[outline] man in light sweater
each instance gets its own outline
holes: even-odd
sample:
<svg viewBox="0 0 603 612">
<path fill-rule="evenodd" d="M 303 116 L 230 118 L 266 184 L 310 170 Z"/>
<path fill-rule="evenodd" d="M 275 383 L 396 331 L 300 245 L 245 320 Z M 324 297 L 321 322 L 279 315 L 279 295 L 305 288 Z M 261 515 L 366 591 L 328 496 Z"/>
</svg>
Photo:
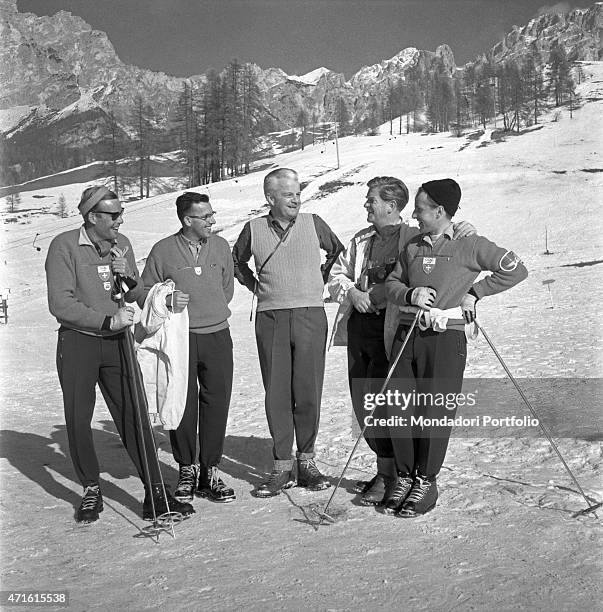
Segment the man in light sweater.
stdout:
<svg viewBox="0 0 603 612">
<path fill-rule="evenodd" d="M 96 521 L 104 507 L 99 482 L 99 466 L 94 447 L 91 425 L 95 404 L 95 388 L 98 383 L 121 438 L 141 478 L 145 482 L 141 438 L 136 423 L 131 385 L 133 374 L 124 366 L 126 346 L 125 329 L 132 324 L 134 311 L 130 306 L 119 307 L 115 297 L 117 285 L 113 276 L 118 273 L 130 288 L 125 297 L 126 302 L 142 301 L 144 294 L 130 241 L 118 231 L 123 221 L 121 204 L 116 194 L 102 186 L 85 189 L 78 207 L 85 223 L 79 228 L 62 233 L 55 237 L 49 247 L 46 263 L 49 308 L 60 324 L 57 349 L 57 366 L 63 397 L 67 432 L 71 457 L 77 476 L 84 488 L 84 496 L 75 516 L 78 522 L 89 523 Z M 142 518 L 153 519 L 152 494 L 156 515 L 162 514 L 169 510 L 187 515 L 195 512 L 190 504 L 177 502 L 169 493 L 165 497 L 150 427 L 144 434 L 151 488 L 146 487 Z"/>
<path fill-rule="evenodd" d="M 320 490 L 330 486 L 329 480 L 320 473 L 314 461 L 314 445 L 318 431 L 326 349 L 327 322 L 323 304 L 323 289 L 331 267 L 343 246 L 324 221 L 316 215 L 300 213 L 300 185 L 296 171 L 282 168 L 272 171 L 264 178 L 264 193 L 270 209 L 269 214 L 246 223 L 233 248 L 235 275 L 258 299 L 255 332 L 265 393 L 265 406 L 269 428 L 273 441 L 273 469 L 267 481 L 261 484 L 254 493 L 259 497 L 274 496 L 295 483 L 292 454 L 294 435 L 297 447 L 297 483 L 311 490 Z M 257 274 L 247 265 L 253 255 Z M 326 262 L 322 264 L 321 249 L 326 251 Z"/>
<path fill-rule="evenodd" d="M 178 310 L 188 307 L 189 321 L 189 378 L 185 410 L 180 424 L 176 430 L 169 431 L 174 459 L 179 465 L 179 481 L 175 494 L 176 499 L 187 502 L 193 500 L 193 494 L 223 503 L 235 501 L 235 492 L 218 476 L 218 468 L 222 455 L 232 387 L 233 369 L 232 341 L 229 330 L 228 318 L 231 314 L 228 305 L 233 296 L 233 264 L 228 243 L 221 237 L 212 233 L 212 227 L 215 223 L 214 212 L 207 195 L 188 191 L 176 199 L 177 214 L 182 226 L 176 234 L 166 237 L 154 245 L 147 259 L 142 278 L 147 291 L 155 284 L 171 279 L 176 284 L 172 302 L 168 296 L 168 307 Z M 199 445 L 197 456 L 197 438 Z"/>
</svg>

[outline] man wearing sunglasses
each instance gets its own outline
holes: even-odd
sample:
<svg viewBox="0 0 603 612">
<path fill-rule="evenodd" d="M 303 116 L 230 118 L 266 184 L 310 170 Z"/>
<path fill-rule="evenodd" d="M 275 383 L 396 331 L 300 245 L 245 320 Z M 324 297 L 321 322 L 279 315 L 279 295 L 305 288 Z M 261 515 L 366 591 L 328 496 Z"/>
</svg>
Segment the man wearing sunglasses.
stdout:
<svg viewBox="0 0 603 612">
<path fill-rule="evenodd" d="M 84 488 L 84 495 L 75 517 L 78 523 L 96 522 L 104 506 L 99 483 L 99 466 L 94 447 L 91 424 L 95 405 L 95 388 L 98 384 L 126 449 L 135 465 L 141 480 L 145 483 L 140 434 L 136 426 L 130 382 L 132 376 L 124 369 L 126 345 L 124 330 L 133 323 L 134 309 L 129 306 L 120 307 L 115 298 L 116 288 L 115 275 L 119 275 L 129 287 L 124 300 L 129 303 L 142 299 L 144 295 L 130 241 L 118 231 L 123 221 L 123 209 L 115 193 L 102 186 L 84 189 L 78 208 L 85 222 L 80 228 L 59 234 L 50 244 L 46 264 L 49 308 L 60 324 L 57 351 L 57 368 L 63 395 L 66 426 L 71 457 L 77 476 Z M 179 503 L 168 493 L 165 499 L 150 430 L 144 436 L 152 492 L 147 490 L 143 507 L 143 518 L 151 520 L 153 513 L 150 495 L 153 495 L 156 514 L 164 514 L 168 509 L 187 515 L 195 512 L 191 505 Z"/>
<path fill-rule="evenodd" d="M 174 496 L 180 501 L 190 502 L 194 494 L 222 503 L 235 501 L 235 492 L 218 476 L 218 466 L 221 461 L 232 387 L 233 365 L 232 341 L 229 330 L 228 318 L 231 313 L 228 306 L 234 292 L 232 259 L 227 241 L 212 232 L 215 215 L 207 195 L 194 192 L 186 192 L 176 199 L 176 211 L 182 227 L 176 234 L 166 237 L 154 245 L 147 259 L 142 278 L 147 290 L 157 283 L 170 279 L 174 281 L 176 290 L 172 296 L 168 296 L 168 307 L 178 312 L 188 307 L 189 323 L 189 375 L 186 402 L 182 419 L 177 429 L 169 432 L 174 459 L 179 465 L 179 482 Z"/>
</svg>

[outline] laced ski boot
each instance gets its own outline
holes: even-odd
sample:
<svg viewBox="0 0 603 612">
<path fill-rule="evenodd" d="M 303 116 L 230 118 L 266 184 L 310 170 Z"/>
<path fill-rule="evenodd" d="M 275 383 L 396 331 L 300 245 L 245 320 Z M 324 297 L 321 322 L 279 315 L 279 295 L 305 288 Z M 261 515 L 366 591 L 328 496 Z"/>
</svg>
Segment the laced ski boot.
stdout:
<svg viewBox="0 0 603 612">
<path fill-rule="evenodd" d="M 157 517 L 168 512 L 175 512 L 179 513 L 183 516 L 188 516 L 195 513 L 193 506 L 189 503 L 183 503 L 176 500 L 171 494 L 167 486 L 165 488 L 166 496 L 164 496 L 162 484 L 153 484 L 151 487 L 151 494 L 146 489 L 143 505 L 143 520 L 153 521 L 153 507 L 151 501 L 151 495 L 153 499 L 155 509 L 155 513 Z"/>
<path fill-rule="evenodd" d="M 373 485 L 378 476 L 376 475 L 370 480 L 360 480 L 355 483 L 351 488 L 351 492 L 358 494 L 363 494 L 367 492 Z"/>
<path fill-rule="evenodd" d="M 362 494 L 360 501 L 361 505 L 374 506 L 383 504 L 385 499 L 388 499 L 392 494 L 397 483 L 397 475 L 394 458 L 377 457 L 377 474 L 373 480 L 371 485 Z"/>
<path fill-rule="evenodd" d="M 384 514 L 393 515 L 399 511 L 410 492 L 413 486 L 413 478 L 407 474 L 399 473 L 398 474 L 395 485 L 390 495 L 383 501 L 383 510 Z"/>
<path fill-rule="evenodd" d="M 199 476 L 199 480 L 195 494 L 200 497 L 207 498 L 214 502 L 223 503 L 228 503 L 234 501 L 236 497 L 234 490 L 226 486 L 219 476 L 217 466 L 205 468 L 201 465 Z"/>
<path fill-rule="evenodd" d="M 84 488 L 84 494 L 80 505 L 76 513 L 76 522 L 86 524 L 94 522 L 99 519 L 99 513 L 103 511 L 103 498 L 98 484 L 88 485 Z"/>
<path fill-rule="evenodd" d="M 293 474 L 291 470 L 280 470 L 275 467 L 270 474 L 267 480 L 258 486 L 256 490 L 253 492 L 254 496 L 262 498 L 272 497 L 280 494 L 282 490 L 288 489 L 295 485 L 296 482 Z"/>
<path fill-rule="evenodd" d="M 174 498 L 180 502 L 191 502 L 193 499 L 193 495 L 195 488 L 197 485 L 197 465 L 187 465 L 181 464 L 179 467 L 179 478 L 177 487 L 174 493 Z"/>
<path fill-rule="evenodd" d="M 304 487 L 312 491 L 316 491 L 329 488 L 331 485 L 330 481 L 320 472 L 313 459 L 298 459 L 297 461 L 298 473 L 297 482 L 299 487 Z"/>
<path fill-rule="evenodd" d="M 430 511 L 435 507 L 438 496 L 438 490 L 435 476 L 427 477 L 417 475 L 412 486 L 412 488 L 408 496 L 397 513 L 397 517 L 410 518 L 425 514 Z"/>
</svg>

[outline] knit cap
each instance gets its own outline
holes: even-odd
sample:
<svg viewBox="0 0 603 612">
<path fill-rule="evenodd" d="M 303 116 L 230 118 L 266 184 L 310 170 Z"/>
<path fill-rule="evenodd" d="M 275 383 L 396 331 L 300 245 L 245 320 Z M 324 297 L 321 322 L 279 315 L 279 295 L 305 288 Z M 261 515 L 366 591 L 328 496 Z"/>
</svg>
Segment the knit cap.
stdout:
<svg viewBox="0 0 603 612">
<path fill-rule="evenodd" d="M 457 212 L 461 196 L 461 189 L 457 182 L 452 179 L 445 179 L 433 180 L 422 184 L 421 187 L 435 203 L 442 206 L 451 218 Z"/>
</svg>

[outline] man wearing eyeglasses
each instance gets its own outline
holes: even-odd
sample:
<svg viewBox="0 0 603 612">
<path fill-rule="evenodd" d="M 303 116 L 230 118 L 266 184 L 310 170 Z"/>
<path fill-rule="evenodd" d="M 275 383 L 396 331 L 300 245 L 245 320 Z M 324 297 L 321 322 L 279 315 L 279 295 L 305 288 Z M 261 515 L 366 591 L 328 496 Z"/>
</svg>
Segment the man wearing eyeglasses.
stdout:
<svg viewBox="0 0 603 612">
<path fill-rule="evenodd" d="M 124 331 L 133 321 L 134 309 L 129 306 L 120 307 L 114 298 L 115 275 L 119 275 L 130 289 L 125 293 L 125 302 L 141 301 L 144 295 L 130 241 L 118 231 L 123 221 L 121 203 L 114 192 L 102 186 L 84 189 L 78 208 L 85 222 L 79 229 L 67 231 L 55 237 L 49 247 L 46 263 L 49 308 L 60 324 L 56 359 L 59 378 L 63 394 L 65 419 L 71 457 L 77 476 L 84 488 L 84 495 L 75 517 L 78 523 L 96 522 L 104 506 L 99 483 L 99 466 L 94 447 L 91 424 L 95 405 L 95 388 L 98 383 L 123 443 L 136 467 L 141 480 L 145 482 L 143 467 L 144 459 L 139 431 L 136 427 L 130 381 L 132 376 L 124 368 L 126 341 Z M 144 438 L 151 481 L 151 491 L 146 491 L 143 507 L 143 519 L 153 519 L 152 495 L 157 514 L 164 514 L 168 509 L 186 515 L 195 512 L 191 505 L 179 503 L 168 494 L 164 496 L 158 464 L 150 431 L 145 431 Z"/>
<path fill-rule="evenodd" d="M 221 503 L 235 501 L 235 494 L 232 488 L 226 486 L 218 474 L 218 468 L 222 455 L 232 387 L 233 365 L 232 342 L 229 330 L 228 318 L 231 314 L 228 305 L 234 295 L 233 263 L 227 240 L 211 232 L 215 215 L 207 195 L 194 192 L 186 192 L 176 199 L 176 211 L 182 227 L 176 234 L 166 237 L 154 245 L 147 259 L 142 278 L 146 289 L 169 279 L 173 280 L 177 291 L 168 298 L 168 306 L 176 312 L 188 307 L 189 323 L 189 372 L 187 396 L 183 417 L 177 429 L 169 432 L 174 459 L 179 465 L 179 481 L 174 495 L 179 501 L 190 502 L 194 494 Z M 200 446 L 197 455 L 197 438 Z"/>
</svg>

